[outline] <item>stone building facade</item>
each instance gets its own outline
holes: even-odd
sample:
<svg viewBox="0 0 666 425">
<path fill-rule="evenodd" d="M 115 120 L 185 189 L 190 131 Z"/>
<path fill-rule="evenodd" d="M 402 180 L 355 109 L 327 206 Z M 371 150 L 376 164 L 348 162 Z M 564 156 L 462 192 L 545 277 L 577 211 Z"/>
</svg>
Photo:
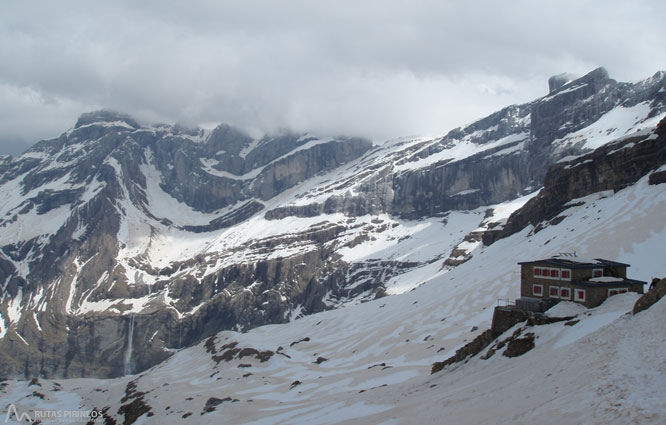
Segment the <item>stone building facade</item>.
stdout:
<svg viewBox="0 0 666 425">
<path fill-rule="evenodd" d="M 627 278 L 627 264 L 601 259 L 585 259 L 572 255 L 559 255 L 546 259 L 518 263 L 521 267 L 521 298 L 516 301 L 517 305 L 527 309 L 537 309 L 541 307 L 529 307 L 536 305 L 550 305 L 561 300 L 577 302 L 582 304 L 589 308 L 598 306 L 610 296 L 630 291 L 639 293 L 643 293 L 645 282 Z"/>
</svg>

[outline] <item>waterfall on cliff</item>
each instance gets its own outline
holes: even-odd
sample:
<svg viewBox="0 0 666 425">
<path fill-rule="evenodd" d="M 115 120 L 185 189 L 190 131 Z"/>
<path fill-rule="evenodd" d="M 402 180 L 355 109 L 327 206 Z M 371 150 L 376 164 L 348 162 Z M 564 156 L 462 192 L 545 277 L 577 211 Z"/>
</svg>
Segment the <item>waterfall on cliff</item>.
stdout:
<svg viewBox="0 0 666 425">
<path fill-rule="evenodd" d="M 126 350 L 124 356 L 124 375 L 128 375 L 132 373 L 132 344 L 134 329 L 134 325 L 135 319 L 134 314 L 131 314 L 129 320 L 128 334 L 127 341 Z"/>
</svg>

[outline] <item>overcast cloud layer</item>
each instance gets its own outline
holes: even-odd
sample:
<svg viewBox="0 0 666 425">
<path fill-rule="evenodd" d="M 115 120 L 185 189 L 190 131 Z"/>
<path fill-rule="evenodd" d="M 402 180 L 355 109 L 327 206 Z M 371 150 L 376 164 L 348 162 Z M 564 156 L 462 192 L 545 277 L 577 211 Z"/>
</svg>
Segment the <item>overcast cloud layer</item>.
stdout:
<svg viewBox="0 0 666 425">
<path fill-rule="evenodd" d="M 388 138 L 414 134 L 441 134 L 510 104 L 528 101 L 547 93 L 547 77 L 567 71 L 581 75 L 603 65 L 616 80 L 637 81 L 666 68 L 666 36 L 662 0 L 622 1 L 549 0 L 531 1 L 310 1 L 167 1 L 2 1 L 0 12 L 0 153 L 18 150 L 10 144 L 55 137 L 72 126 L 79 114 L 104 107 L 126 112 L 141 120 L 207 126 L 225 122 L 258 132 L 284 127 L 326 135 L 343 134 L 367 136 L 379 142 Z"/>
</svg>

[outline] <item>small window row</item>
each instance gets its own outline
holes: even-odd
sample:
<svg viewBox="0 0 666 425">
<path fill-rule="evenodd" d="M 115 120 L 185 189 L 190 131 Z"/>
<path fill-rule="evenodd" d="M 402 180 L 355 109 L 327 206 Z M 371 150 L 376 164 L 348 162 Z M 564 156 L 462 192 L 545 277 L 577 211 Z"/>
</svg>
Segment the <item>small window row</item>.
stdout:
<svg viewBox="0 0 666 425">
<path fill-rule="evenodd" d="M 533 276 L 539 278 L 555 279 L 566 280 L 571 280 L 571 269 L 565 269 L 542 267 L 533 267 Z"/>
<path fill-rule="evenodd" d="M 570 300 L 572 296 L 572 289 L 567 287 L 549 286 L 548 289 L 548 297 L 551 298 L 566 300 Z M 584 302 L 586 297 L 586 291 L 582 289 L 573 289 L 574 300 Z M 533 296 L 544 296 L 544 290 L 543 285 L 537 284 L 533 284 Z"/>
</svg>

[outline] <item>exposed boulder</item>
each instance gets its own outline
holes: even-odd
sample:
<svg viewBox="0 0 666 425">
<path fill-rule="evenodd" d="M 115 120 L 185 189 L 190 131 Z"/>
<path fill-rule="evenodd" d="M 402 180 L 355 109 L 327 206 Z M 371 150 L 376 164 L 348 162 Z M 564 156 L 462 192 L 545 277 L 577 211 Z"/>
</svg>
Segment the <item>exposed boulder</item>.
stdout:
<svg viewBox="0 0 666 425">
<path fill-rule="evenodd" d="M 650 185 L 654 185 L 666 183 L 666 171 L 658 171 L 651 174 L 650 173 L 649 179 L 649 183 Z"/>
<path fill-rule="evenodd" d="M 666 295 L 666 278 L 665 278 L 655 282 L 651 285 L 649 290 L 638 299 L 635 304 L 633 310 L 633 314 L 636 314 L 640 312 L 649 308 L 663 297 Z"/>
<path fill-rule="evenodd" d="M 431 374 L 437 373 L 442 370 L 447 366 L 458 363 L 478 354 L 488 346 L 495 338 L 492 331 L 489 329 L 479 335 L 472 341 L 456 351 L 454 355 L 445 361 L 432 363 Z"/>
<path fill-rule="evenodd" d="M 511 358 L 521 356 L 535 347 L 535 334 L 530 332 L 520 338 L 515 338 L 508 341 L 506 350 L 502 354 L 503 356 Z"/>
</svg>

